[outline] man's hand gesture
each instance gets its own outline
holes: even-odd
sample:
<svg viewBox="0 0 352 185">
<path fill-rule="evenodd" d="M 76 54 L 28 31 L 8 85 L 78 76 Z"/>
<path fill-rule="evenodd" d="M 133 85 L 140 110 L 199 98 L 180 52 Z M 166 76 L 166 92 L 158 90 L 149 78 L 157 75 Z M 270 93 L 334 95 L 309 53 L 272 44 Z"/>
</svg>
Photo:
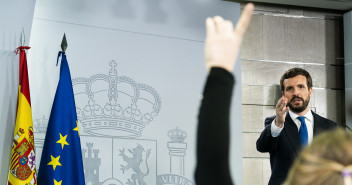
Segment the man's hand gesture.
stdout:
<svg viewBox="0 0 352 185">
<path fill-rule="evenodd" d="M 287 103 L 288 99 L 283 96 L 279 99 L 279 100 L 276 106 L 276 114 L 275 125 L 278 127 L 282 128 L 285 121 L 286 113 L 288 109 L 289 111 L 289 106 L 288 108 Z"/>
</svg>

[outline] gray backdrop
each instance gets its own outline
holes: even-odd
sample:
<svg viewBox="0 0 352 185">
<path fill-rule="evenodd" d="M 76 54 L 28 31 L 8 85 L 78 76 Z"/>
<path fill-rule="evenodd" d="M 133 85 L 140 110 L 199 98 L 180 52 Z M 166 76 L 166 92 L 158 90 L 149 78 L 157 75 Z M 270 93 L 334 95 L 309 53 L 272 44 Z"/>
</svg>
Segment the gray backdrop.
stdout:
<svg viewBox="0 0 352 185">
<path fill-rule="evenodd" d="M 205 77 L 203 50 L 205 33 L 204 24 L 205 17 L 220 15 L 235 22 L 239 16 L 239 5 L 235 3 L 216 1 L 161 1 L 157 0 L 109 1 L 65 1 L 37 0 L 35 10 L 30 44 L 31 48 L 28 58 L 33 117 L 38 160 L 40 157 L 46 126 L 57 84 L 59 67 L 55 67 L 57 54 L 63 34 L 66 33 L 68 44 L 67 54 L 73 80 L 78 115 L 85 168 L 86 184 L 135 184 L 133 176 L 138 176 L 147 184 L 194 184 L 193 175 L 195 163 L 195 146 L 196 118 Z M 232 173 L 237 184 L 242 184 L 242 155 L 241 90 L 240 61 L 235 68 L 236 86 L 232 112 L 232 142 L 231 159 Z M 131 164 L 135 169 L 127 167 Z M 141 164 L 136 161 L 142 159 Z"/>
</svg>

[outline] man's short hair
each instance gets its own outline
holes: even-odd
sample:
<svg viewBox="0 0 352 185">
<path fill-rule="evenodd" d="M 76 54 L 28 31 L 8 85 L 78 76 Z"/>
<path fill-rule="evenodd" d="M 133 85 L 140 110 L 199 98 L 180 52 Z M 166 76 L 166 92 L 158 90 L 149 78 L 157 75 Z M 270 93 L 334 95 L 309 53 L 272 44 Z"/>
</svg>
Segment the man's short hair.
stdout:
<svg viewBox="0 0 352 185">
<path fill-rule="evenodd" d="M 312 79 L 309 73 L 305 70 L 301 68 L 292 68 L 288 70 L 282 75 L 282 76 L 280 80 L 280 88 L 283 93 L 285 88 L 283 83 L 285 79 L 292 78 L 296 76 L 301 75 L 305 77 L 306 77 L 307 85 L 309 90 L 313 85 L 312 83 Z"/>
</svg>

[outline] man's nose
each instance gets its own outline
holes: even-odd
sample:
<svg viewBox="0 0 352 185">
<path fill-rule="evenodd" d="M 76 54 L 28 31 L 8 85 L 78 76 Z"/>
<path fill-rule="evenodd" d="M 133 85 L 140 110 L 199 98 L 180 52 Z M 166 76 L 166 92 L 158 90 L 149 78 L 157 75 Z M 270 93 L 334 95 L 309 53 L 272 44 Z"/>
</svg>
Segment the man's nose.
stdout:
<svg viewBox="0 0 352 185">
<path fill-rule="evenodd" d="M 301 93 L 300 92 L 298 88 L 293 88 L 293 94 L 297 96 Z"/>
</svg>

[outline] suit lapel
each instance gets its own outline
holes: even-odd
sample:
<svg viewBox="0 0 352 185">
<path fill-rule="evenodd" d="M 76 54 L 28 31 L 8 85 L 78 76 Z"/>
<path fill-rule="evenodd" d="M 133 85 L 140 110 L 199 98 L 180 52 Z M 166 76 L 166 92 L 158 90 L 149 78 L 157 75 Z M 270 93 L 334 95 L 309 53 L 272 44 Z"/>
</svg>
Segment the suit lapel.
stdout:
<svg viewBox="0 0 352 185">
<path fill-rule="evenodd" d="M 320 118 L 312 111 L 313 119 L 313 137 L 316 136 L 319 125 L 318 123 L 320 122 Z"/>
<path fill-rule="evenodd" d="M 329 128 L 325 123 L 327 122 L 321 117 L 312 111 L 314 125 L 313 126 L 313 137 L 320 133 L 323 130 L 325 130 Z"/>
<path fill-rule="evenodd" d="M 298 155 L 299 152 L 297 151 L 300 151 L 301 145 L 299 136 L 298 131 L 297 125 L 293 122 L 292 118 L 290 117 L 288 111 L 285 120 L 285 127 L 284 127 L 286 135 L 296 154 Z"/>
</svg>

